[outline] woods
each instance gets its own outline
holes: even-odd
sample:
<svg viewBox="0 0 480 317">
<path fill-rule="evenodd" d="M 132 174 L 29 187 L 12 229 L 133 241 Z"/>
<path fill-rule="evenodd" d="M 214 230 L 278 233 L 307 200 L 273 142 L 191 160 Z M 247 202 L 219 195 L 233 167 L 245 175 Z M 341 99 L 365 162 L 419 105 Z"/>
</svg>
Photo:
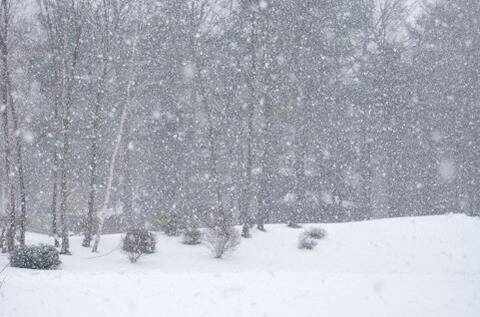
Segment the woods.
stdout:
<svg viewBox="0 0 480 317">
<path fill-rule="evenodd" d="M 250 237 L 253 225 L 268 232 L 268 223 L 285 223 L 294 228 L 303 222 L 335 222 L 399 216 L 453 213 L 480 214 L 480 23 L 480 2 L 473 0 L 437 1 L 414 4 L 401 0 L 328 0 L 324 1 L 206 0 L 71 0 L 1 1 L 0 28 L 2 128 L 0 182 L 1 248 L 5 252 L 25 243 L 25 229 L 52 234 L 62 254 L 70 254 L 69 234 L 83 233 L 82 245 L 98 250 L 101 234 L 136 228 L 154 228 L 156 223 L 169 219 L 182 229 L 242 225 L 242 237 Z"/>
</svg>

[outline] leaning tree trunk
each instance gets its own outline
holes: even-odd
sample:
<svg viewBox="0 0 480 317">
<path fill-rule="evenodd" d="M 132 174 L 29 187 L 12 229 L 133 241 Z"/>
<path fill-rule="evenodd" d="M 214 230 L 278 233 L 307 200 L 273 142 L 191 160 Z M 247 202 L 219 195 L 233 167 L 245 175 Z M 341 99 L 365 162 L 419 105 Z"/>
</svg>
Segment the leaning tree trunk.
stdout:
<svg viewBox="0 0 480 317">
<path fill-rule="evenodd" d="M 115 172 L 116 161 L 118 156 L 119 150 L 121 147 L 124 134 L 124 128 L 128 113 L 129 108 L 132 101 L 132 91 L 134 82 L 133 78 L 133 70 L 137 47 L 138 37 L 138 24 L 135 30 L 134 40 L 132 45 L 128 84 L 127 85 L 127 93 L 126 100 L 123 106 L 119 128 L 117 134 L 115 145 L 110 162 L 109 170 L 104 201 L 99 215 L 99 221 L 92 249 L 92 252 L 98 252 L 98 247 L 100 240 L 107 209 L 108 209 L 110 202 L 113 180 Z"/>
<path fill-rule="evenodd" d="M 123 108 L 121 117 L 120 126 L 118 131 L 114 149 L 110 162 L 109 174 L 108 174 L 106 190 L 105 197 L 99 217 L 99 222 L 94 242 L 92 249 L 92 252 L 97 252 L 100 239 L 103 228 L 104 221 L 106 214 L 110 201 L 112 186 L 115 170 L 116 161 L 119 151 L 120 146 L 122 142 L 123 135 L 123 131 L 126 119 L 128 112 L 129 105 L 131 102 L 131 86 L 133 81 L 129 80 L 127 91 L 128 96 Z"/>
<path fill-rule="evenodd" d="M 93 122 L 93 135 L 91 145 L 91 151 L 89 165 L 90 175 L 87 218 L 82 246 L 89 247 L 93 236 L 97 229 L 98 219 L 95 208 L 95 203 L 97 192 L 97 187 L 98 151 L 100 135 L 100 112 L 102 103 L 104 99 L 107 81 L 109 65 L 109 58 L 112 48 L 111 41 L 111 37 L 118 32 L 119 23 L 117 14 L 114 21 L 110 21 L 109 6 L 111 5 L 104 1 L 97 7 L 101 13 L 99 18 L 103 21 L 99 24 L 101 35 L 100 44 L 102 52 L 102 59 L 101 63 L 102 67 L 100 77 L 97 83 L 97 89 L 94 107 Z"/>
</svg>

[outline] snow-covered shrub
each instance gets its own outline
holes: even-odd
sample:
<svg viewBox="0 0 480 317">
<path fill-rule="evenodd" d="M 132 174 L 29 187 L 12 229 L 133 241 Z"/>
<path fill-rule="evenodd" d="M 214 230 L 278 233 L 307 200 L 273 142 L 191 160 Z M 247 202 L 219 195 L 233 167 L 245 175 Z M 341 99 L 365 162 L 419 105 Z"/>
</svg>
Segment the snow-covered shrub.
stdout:
<svg viewBox="0 0 480 317">
<path fill-rule="evenodd" d="M 241 240 L 239 231 L 235 228 L 230 226 L 225 227 L 221 226 L 215 226 L 217 227 L 210 228 L 206 230 L 203 241 L 207 247 L 211 250 L 212 254 L 216 258 L 221 258 L 226 252 L 230 252 L 236 249 L 236 248 L 240 243 Z"/>
<path fill-rule="evenodd" d="M 58 250 L 54 247 L 49 245 L 29 245 L 27 246 L 20 246 L 16 247 L 14 251 L 10 255 L 10 266 L 14 267 L 23 268 L 44 270 L 53 269 L 57 268 L 61 263 Z"/>
<path fill-rule="evenodd" d="M 318 243 L 316 239 L 311 237 L 308 233 L 309 232 L 303 232 L 299 237 L 298 247 L 299 249 L 303 249 L 312 250 Z"/>
<path fill-rule="evenodd" d="M 296 222 L 291 220 L 287 222 L 287 226 L 291 228 L 296 229 L 302 228 L 302 226 Z"/>
<path fill-rule="evenodd" d="M 309 229 L 304 233 L 306 234 L 312 238 L 315 239 L 319 240 L 325 238 L 326 236 L 326 230 L 320 227 L 314 227 Z"/>
<path fill-rule="evenodd" d="M 182 241 L 183 244 L 191 245 L 195 245 L 201 243 L 201 239 L 202 235 L 201 231 L 197 228 L 187 228 L 184 232 L 183 234 Z"/>
<path fill-rule="evenodd" d="M 134 263 L 144 254 L 152 254 L 155 250 L 156 241 L 154 235 L 148 231 L 144 229 L 133 229 L 129 230 L 123 238 L 122 250 L 127 253 L 129 260 Z"/>
</svg>

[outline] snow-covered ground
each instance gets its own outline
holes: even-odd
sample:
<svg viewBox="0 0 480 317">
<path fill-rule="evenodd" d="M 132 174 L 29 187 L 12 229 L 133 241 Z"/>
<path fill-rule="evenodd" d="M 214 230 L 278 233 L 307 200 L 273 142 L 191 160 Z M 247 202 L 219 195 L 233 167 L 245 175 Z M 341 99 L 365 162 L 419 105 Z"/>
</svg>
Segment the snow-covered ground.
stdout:
<svg viewBox="0 0 480 317">
<path fill-rule="evenodd" d="M 60 269 L 53 271 L 37 271 L 8 268 L 4 285 L 0 291 L 0 317 L 58 317 L 187 316 L 229 317 L 234 316 L 299 316 L 417 316 L 421 317 L 462 316 L 480 316 L 480 219 L 457 215 L 378 220 L 366 222 L 322 225 L 329 234 L 313 251 L 297 250 L 297 238 L 301 231 L 288 228 L 283 225 L 269 225 L 267 233 L 253 231 L 253 239 L 244 240 L 236 252 L 221 260 L 213 259 L 204 246 L 188 246 L 180 243 L 180 238 L 157 235 L 157 253 L 140 258 L 139 263 L 131 264 L 120 250 L 120 235 L 108 235 L 103 237 L 97 258 L 87 249 L 80 247 L 81 237 L 75 237 L 71 240 L 73 256 L 62 256 L 63 263 Z M 49 242 L 48 237 L 30 233 L 28 243 Z M 4 265 L 8 258 L 0 255 L 0 266 Z"/>
</svg>

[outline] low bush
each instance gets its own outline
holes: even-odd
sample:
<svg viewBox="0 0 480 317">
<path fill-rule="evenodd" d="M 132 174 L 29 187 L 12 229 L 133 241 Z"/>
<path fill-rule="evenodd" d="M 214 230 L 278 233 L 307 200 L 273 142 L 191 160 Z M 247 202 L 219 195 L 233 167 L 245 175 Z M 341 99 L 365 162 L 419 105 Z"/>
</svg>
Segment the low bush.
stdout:
<svg viewBox="0 0 480 317">
<path fill-rule="evenodd" d="M 319 240 L 325 238 L 327 234 L 326 233 L 325 229 L 324 229 L 320 227 L 314 227 L 309 229 L 304 233 L 306 234 L 312 238 L 315 239 Z"/>
<path fill-rule="evenodd" d="M 302 228 L 302 226 L 295 222 L 289 221 L 287 224 L 287 226 L 291 228 L 296 229 Z"/>
<path fill-rule="evenodd" d="M 308 233 L 304 232 L 299 237 L 298 248 L 301 249 L 311 250 L 318 244 L 317 240 L 311 237 Z"/>
<path fill-rule="evenodd" d="M 181 232 L 180 227 L 181 229 L 181 220 L 179 216 L 175 214 L 171 213 L 173 214 L 164 214 L 159 221 L 160 223 L 160 228 L 166 235 L 171 236 L 178 236 Z"/>
<path fill-rule="evenodd" d="M 155 252 L 156 242 L 154 235 L 148 231 L 144 229 L 133 229 L 129 230 L 123 238 L 122 250 L 127 253 L 130 262 L 134 263 L 144 254 L 150 254 Z"/>
<path fill-rule="evenodd" d="M 239 245 L 241 240 L 239 231 L 235 228 L 230 226 L 228 227 L 217 226 L 212 228 L 207 229 L 204 237 L 204 241 L 205 245 L 209 248 L 215 258 L 221 258 L 226 252 L 230 252 L 236 249 L 237 246 Z"/>
<path fill-rule="evenodd" d="M 197 228 L 189 228 L 185 230 L 183 234 L 182 241 L 183 244 L 192 245 L 196 245 L 201 243 L 201 239 L 202 235 L 201 231 Z"/>
<path fill-rule="evenodd" d="M 14 267 L 23 268 L 43 270 L 55 269 L 61 264 L 59 252 L 54 246 L 48 245 L 29 245 L 27 246 L 22 246 L 16 247 L 10 255 L 10 266 Z"/>
</svg>

